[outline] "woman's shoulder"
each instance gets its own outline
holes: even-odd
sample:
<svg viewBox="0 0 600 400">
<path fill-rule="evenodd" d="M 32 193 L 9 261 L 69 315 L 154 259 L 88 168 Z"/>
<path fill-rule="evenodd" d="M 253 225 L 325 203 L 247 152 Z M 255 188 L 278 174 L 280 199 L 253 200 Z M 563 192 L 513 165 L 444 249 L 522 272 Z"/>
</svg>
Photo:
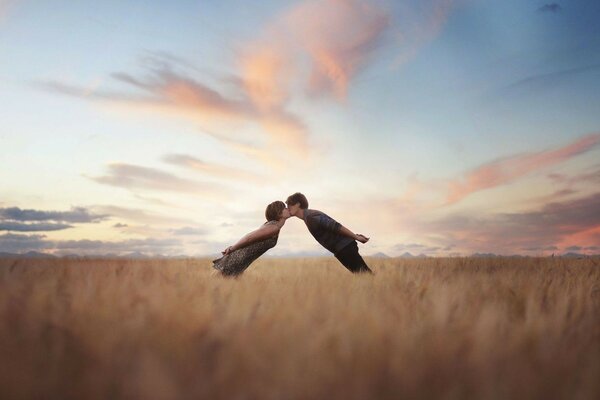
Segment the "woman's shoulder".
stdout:
<svg viewBox="0 0 600 400">
<path fill-rule="evenodd" d="M 263 226 L 272 225 L 277 225 L 278 221 L 274 220 L 270 220 L 272 221 L 268 221 L 263 224 Z"/>
</svg>

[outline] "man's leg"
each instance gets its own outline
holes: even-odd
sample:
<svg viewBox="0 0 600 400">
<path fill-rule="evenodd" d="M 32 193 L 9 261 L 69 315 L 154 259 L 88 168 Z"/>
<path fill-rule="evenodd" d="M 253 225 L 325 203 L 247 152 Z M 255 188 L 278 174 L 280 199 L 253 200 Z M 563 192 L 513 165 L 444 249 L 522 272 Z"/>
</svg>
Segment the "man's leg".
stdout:
<svg viewBox="0 0 600 400">
<path fill-rule="evenodd" d="M 356 242 L 352 242 L 352 243 L 345 247 L 339 252 L 335 256 L 345 267 L 353 273 L 368 273 L 372 274 L 372 272 L 358 252 L 358 247 Z"/>
</svg>

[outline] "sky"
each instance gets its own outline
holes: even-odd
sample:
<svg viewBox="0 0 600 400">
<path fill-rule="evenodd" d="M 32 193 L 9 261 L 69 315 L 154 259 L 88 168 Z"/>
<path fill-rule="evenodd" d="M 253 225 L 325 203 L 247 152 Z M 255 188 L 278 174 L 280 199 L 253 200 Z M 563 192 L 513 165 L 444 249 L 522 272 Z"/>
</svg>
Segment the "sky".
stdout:
<svg viewBox="0 0 600 400">
<path fill-rule="evenodd" d="M 369 243 L 360 245 L 361 254 L 456 256 L 484 253 L 543 256 L 570 252 L 600 254 L 600 1 L 505 0 L 371 0 L 244 1 L 62 0 L 0 0 L 0 252 L 40 251 L 57 255 L 143 252 L 147 254 L 213 256 L 265 222 L 265 205 L 299 191 L 306 195 L 311 209 L 321 210 L 354 232 L 370 237 Z M 268 254 L 275 256 L 327 255 L 298 218 L 288 219 L 275 246 Z"/>
</svg>

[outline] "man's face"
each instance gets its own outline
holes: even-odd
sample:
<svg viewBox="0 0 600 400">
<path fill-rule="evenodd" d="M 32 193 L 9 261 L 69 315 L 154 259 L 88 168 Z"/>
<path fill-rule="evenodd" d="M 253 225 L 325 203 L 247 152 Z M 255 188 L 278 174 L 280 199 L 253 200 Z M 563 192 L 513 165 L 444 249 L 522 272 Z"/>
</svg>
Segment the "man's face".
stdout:
<svg viewBox="0 0 600 400">
<path fill-rule="evenodd" d="M 298 211 L 300 204 L 301 203 L 296 203 L 298 204 L 289 205 L 288 203 L 288 209 L 291 216 L 295 216 L 297 211 Z"/>
</svg>

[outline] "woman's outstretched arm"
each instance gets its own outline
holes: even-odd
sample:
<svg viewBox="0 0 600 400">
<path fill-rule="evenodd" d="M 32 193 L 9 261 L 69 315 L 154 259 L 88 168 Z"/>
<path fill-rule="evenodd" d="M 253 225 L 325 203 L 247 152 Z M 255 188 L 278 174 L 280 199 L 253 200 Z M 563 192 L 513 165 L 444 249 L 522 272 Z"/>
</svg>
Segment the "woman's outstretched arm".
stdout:
<svg viewBox="0 0 600 400">
<path fill-rule="evenodd" d="M 235 250 L 245 247 L 254 242 L 262 240 L 270 237 L 278 233 L 281 227 L 279 223 L 277 224 L 265 225 L 256 230 L 249 233 L 244 236 L 237 242 L 223 251 L 222 254 L 226 255 Z"/>
</svg>

